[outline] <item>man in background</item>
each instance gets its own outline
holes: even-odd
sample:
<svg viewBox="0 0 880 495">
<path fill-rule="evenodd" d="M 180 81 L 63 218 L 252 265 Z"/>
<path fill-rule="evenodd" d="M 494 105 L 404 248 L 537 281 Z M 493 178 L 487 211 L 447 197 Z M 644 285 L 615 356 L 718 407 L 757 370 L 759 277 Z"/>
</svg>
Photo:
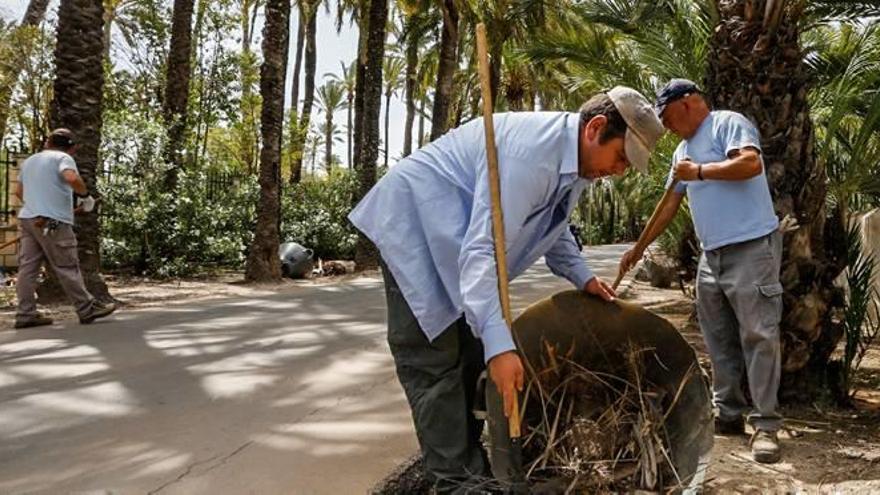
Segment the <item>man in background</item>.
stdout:
<svg viewBox="0 0 880 495">
<path fill-rule="evenodd" d="M 76 309 L 80 323 L 87 324 L 115 312 L 115 306 L 100 303 L 87 291 L 80 271 L 76 237 L 74 231 L 74 192 L 77 196 L 77 211 L 89 212 L 95 207 L 95 200 L 90 196 L 73 159 L 77 146 L 73 133 L 67 129 L 60 128 L 51 132 L 44 145 L 44 150 L 26 159 L 22 165 L 16 194 L 24 203 L 18 215 L 21 239 L 18 257 L 17 308 L 15 329 L 51 325 L 53 321 L 37 312 L 36 293 L 39 273 L 44 261 L 51 267 L 66 294 Z"/>
</svg>

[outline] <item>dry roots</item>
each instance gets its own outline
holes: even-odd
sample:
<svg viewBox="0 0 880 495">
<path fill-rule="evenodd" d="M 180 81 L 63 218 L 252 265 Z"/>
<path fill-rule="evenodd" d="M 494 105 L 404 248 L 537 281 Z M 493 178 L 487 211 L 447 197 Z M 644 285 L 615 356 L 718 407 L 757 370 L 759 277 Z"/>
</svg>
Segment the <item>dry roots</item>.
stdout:
<svg viewBox="0 0 880 495">
<path fill-rule="evenodd" d="M 652 349 L 637 349 L 632 346 L 621 357 L 618 368 L 604 372 L 588 370 L 564 356 L 545 342 L 545 351 L 540 364 L 532 362 L 537 376 L 529 383 L 524 406 L 524 417 L 531 418 L 524 432 L 524 457 L 528 479 L 538 492 L 573 493 L 627 492 L 633 490 L 665 491 L 680 488 L 682 484 L 673 466 L 664 422 L 690 375 L 686 373 L 674 395 L 652 384 L 644 375 L 645 359 L 658 359 Z"/>
</svg>

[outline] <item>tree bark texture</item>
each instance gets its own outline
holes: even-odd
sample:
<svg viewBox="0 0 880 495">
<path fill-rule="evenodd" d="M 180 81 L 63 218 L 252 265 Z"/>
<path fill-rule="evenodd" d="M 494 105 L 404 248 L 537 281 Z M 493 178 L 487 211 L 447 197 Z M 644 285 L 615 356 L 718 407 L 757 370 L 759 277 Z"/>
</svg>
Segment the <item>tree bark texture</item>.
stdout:
<svg viewBox="0 0 880 495">
<path fill-rule="evenodd" d="M 301 172 L 297 177 L 296 163 L 297 155 L 301 161 L 302 151 L 302 144 L 298 150 L 296 145 L 300 142 L 297 129 L 298 125 L 299 91 L 305 34 L 305 26 L 309 20 L 304 10 L 300 8 L 295 51 L 294 65 L 294 69 L 292 77 L 290 127 L 289 125 L 290 155 L 289 165 L 290 169 L 289 180 L 292 184 L 301 177 Z"/>
<path fill-rule="evenodd" d="M 263 145 L 260 155 L 260 196 L 257 207 L 257 220 L 254 239 L 248 254 L 245 278 L 249 281 L 267 281 L 278 280 L 281 276 L 279 252 L 280 236 L 279 223 L 281 185 L 280 177 L 282 134 L 284 118 L 284 106 L 289 30 L 290 0 L 268 0 L 266 6 L 266 21 L 263 32 L 262 50 L 264 59 L 261 69 L 260 90 L 262 97 L 261 128 Z"/>
<path fill-rule="evenodd" d="M 454 78 L 458 60 L 459 14 L 455 0 L 440 0 L 440 6 L 443 16 L 443 24 L 436 86 L 432 118 L 431 141 L 435 140 L 446 132 L 449 127 L 449 112 L 453 96 Z"/>
<path fill-rule="evenodd" d="M 363 88 L 361 141 L 357 164 L 358 185 L 355 196 L 358 202 L 376 183 L 376 167 L 379 151 L 379 131 L 382 100 L 382 90 L 383 64 L 388 7 L 387 0 L 370 0 L 369 5 L 369 14 L 367 18 L 367 32 L 361 32 L 361 36 L 366 36 L 366 57 L 363 64 Z M 378 266 L 378 253 L 375 246 L 360 232 L 355 249 L 355 263 L 359 270 L 374 268 Z"/>
<path fill-rule="evenodd" d="M 316 21 L 319 2 L 303 2 L 303 9 L 308 8 L 308 21 L 304 32 L 305 40 L 304 66 L 305 70 L 303 107 L 298 125 L 297 139 L 298 139 L 292 166 L 292 183 L 300 183 L 302 175 L 302 151 L 309 128 L 312 108 L 314 101 L 316 65 L 317 60 L 316 53 Z"/>
<path fill-rule="evenodd" d="M 55 65 L 54 98 L 50 107 L 50 126 L 54 128 L 65 127 L 72 130 L 79 145 L 75 158 L 79 172 L 93 197 L 97 197 L 96 176 L 99 160 L 98 154 L 101 141 L 104 75 L 103 66 L 103 0 L 62 0 L 58 11 L 57 42 L 55 52 Z M 100 226 L 97 211 L 76 215 L 78 251 L 81 270 L 87 288 L 98 300 L 107 301 L 112 300 L 106 285 L 100 275 Z M 40 293 L 41 300 L 53 299 L 59 294 L 48 284 Z"/>
<path fill-rule="evenodd" d="M 405 94 L 406 113 L 406 117 L 404 129 L 403 156 L 405 157 L 412 153 L 413 127 L 416 112 L 415 95 L 417 83 L 418 54 L 419 42 L 419 38 L 412 32 L 407 34 L 406 47 Z"/>
<path fill-rule="evenodd" d="M 175 0 L 173 5 L 171 40 L 167 65 L 165 94 L 163 106 L 163 115 L 168 137 L 165 147 L 164 159 L 170 166 L 166 176 L 166 186 L 170 191 L 176 187 L 178 174 L 183 165 L 183 151 L 186 135 L 188 102 L 191 72 L 192 21 L 194 6 L 194 0 Z"/>
</svg>

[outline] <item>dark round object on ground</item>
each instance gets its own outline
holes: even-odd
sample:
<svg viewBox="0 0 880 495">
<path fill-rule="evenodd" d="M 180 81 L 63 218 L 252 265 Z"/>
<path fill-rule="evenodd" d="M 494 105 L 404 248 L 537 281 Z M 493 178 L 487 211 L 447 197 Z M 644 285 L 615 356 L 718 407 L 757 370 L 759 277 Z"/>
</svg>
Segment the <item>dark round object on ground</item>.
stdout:
<svg viewBox="0 0 880 495">
<path fill-rule="evenodd" d="M 313 270 L 313 251 L 293 242 L 288 242 L 280 244 L 279 253 L 281 260 L 282 275 L 291 278 L 305 278 Z"/>
</svg>

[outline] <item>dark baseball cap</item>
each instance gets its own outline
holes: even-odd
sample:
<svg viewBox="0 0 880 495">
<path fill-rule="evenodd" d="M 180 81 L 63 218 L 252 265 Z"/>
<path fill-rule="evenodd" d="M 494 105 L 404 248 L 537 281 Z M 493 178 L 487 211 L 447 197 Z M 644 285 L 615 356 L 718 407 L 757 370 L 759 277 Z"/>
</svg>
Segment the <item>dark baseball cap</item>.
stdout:
<svg viewBox="0 0 880 495">
<path fill-rule="evenodd" d="M 73 132 L 66 128 L 57 128 L 50 133 L 49 140 L 50 145 L 54 147 L 69 148 L 76 144 L 76 141 Z"/>
<path fill-rule="evenodd" d="M 679 99 L 694 93 L 698 93 L 701 91 L 695 82 L 685 79 L 672 79 L 662 88 L 658 91 L 654 106 L 658 116 L 662 116 L 667 105 Z"/>
</svg>

